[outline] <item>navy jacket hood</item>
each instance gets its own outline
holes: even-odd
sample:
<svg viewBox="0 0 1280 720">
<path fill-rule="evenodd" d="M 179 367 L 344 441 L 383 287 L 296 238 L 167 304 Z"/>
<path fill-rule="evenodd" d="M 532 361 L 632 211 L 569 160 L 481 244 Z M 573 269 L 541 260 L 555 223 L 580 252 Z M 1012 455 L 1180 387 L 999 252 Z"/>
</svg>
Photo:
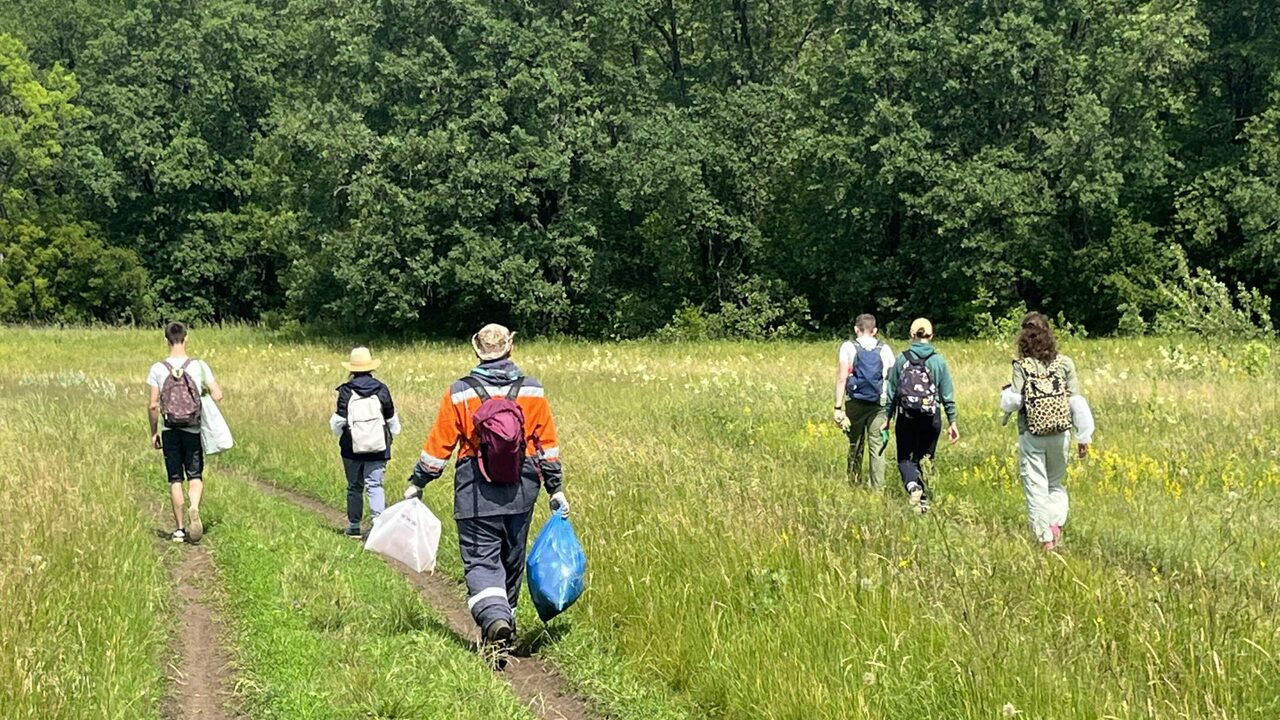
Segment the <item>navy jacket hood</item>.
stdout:
<svg viewBox="0 0 1280 720">
<path fill-rule="evenodd" d="M 384 387 L 383 383 L 367 373 L 361 373 L 354 376 L 345 384 L 357 393 L 363 396 L 369 396 L 375 394 Z"/>
</svg>

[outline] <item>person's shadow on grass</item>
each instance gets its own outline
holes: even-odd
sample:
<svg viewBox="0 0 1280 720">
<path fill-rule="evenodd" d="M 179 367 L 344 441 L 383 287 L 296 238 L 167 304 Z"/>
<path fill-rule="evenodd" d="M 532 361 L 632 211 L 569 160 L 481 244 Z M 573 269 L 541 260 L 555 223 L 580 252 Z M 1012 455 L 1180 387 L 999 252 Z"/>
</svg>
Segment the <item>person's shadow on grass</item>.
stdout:
<svg viewBox="0 0 1280 720">
<path fill-rule="evenodd" d="M 556 644 L 571 631 L 571 625 L 563 622 L 553 626 L 542 624 L 533 632 L 520 635 L 516 646 L 512 649 L 512 654 L 518 657 L 526 658 L 538 653 L 544 648 Z"/>
</svg>

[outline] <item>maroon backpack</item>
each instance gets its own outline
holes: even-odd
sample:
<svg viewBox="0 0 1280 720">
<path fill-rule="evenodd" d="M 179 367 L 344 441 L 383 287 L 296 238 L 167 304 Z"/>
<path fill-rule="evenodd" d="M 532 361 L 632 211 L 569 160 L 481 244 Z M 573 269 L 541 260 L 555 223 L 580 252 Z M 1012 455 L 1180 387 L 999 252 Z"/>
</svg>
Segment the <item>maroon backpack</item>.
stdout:
<svg viewBox="0 0 1280 720">
<path fill-rule="evenodd" d="M 160 390 L 160 402 L 166 428 L 198 428 L 201 424 L 202 405 L 199 392 L 194 381 L 187 372 L 192 360 L 188 359 L 178 368 L 174 368 L 167 360 L 163 363 L 168 372 Z"/>
<path fill-rule="evenodd" d="M 481 406 L 472 416 L 477 446 L 477 461 L 481 476 L 489 483 L 501 485 L 512 485 L 520 483 L 523 464 L 526 453 L 526 443 L 524 413 L 516 401 L 524 379 L 517 379 L 511 386 L 506 397 L 494 398 L 490 396 L 482 383 L 474 377 L 467 376 L 462 381 L 473 389 L 481 400 Z"/>
</svg>

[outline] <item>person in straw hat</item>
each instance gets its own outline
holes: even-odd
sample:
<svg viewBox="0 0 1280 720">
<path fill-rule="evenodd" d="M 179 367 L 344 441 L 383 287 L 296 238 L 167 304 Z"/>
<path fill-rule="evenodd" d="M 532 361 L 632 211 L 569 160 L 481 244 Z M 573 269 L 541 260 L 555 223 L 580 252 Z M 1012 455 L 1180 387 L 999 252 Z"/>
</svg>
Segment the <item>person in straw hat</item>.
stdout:
<svg viewBox="0 0 1280 720">
<path fill-rule="evenodd" d="M 495 651 L 499 665 L 515 635 L 515 611 L 523 579 L 527 541 L 534 504 L 542 486 L 549 495 L 552 512 L 568 513 L 569 504 L 563 491 L 562 469 L 556 426 L 541 382 L 524 374 L 512 360 L 514 333 L 499 324 L 488 324 L 472 336 L 472 347 L 480 363 L 447 389 L 404 497 L 418 497 L 426 484 L 440 477 L 457 447 L 457 465 L 454 478 L 454 513 L 468 594 L 467 604 L 487 646 Z M 504 437 L 513 439 L 510 444 L 501 444 Z"/>
<path fill-rule="evenodd" d="M 382 363 L 373 357 L 368 347 L 356 347 L 351 351 L 349 361 L 341 364 L 349 373 L 348 380 L 336 388 L 337 398 L 336 409 L 330 420 L 331 431 L 338 438 L 347 484 L 347 508 L 348 526 L 345 533 L 348 537 L 358 538 L 362 536 L 363 496 L 367 491 L 371 516 L 375 521 L 385 508 L 384 482 L 387 463 L 391 457 L 392 440 L 401 430 L 390 389 L 372 374 Z"/>
<path fill-rule="evenodd" d="M 909 503 L 916 512 L 923 513 L 929 511 L 930 495 L 924 471 L 925 463 L 934 459 L 941 430 L 941 412 L 945 410 L 948 420 L 948 437 L 952 444 L 959 441 L 954 384 L 946 360 L 933 346 L 934 329 L 929 319 L 919 318 L 912 323 L 910 330 L 912 343 L 909 349 L 900 354 L 888 377 L 888 397 L 886 429 L 896 416 L 898 421 L 895 433 L 898 465 Z"/>
</svg>

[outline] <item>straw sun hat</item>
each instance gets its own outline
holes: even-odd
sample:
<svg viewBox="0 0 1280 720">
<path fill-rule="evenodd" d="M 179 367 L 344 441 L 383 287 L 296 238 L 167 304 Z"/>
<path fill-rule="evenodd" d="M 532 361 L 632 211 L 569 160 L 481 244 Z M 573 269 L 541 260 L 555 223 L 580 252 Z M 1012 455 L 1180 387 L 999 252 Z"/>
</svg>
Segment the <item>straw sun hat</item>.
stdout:
<svg viewBox="0 0 1280 720">
<path fill-rule="evenodd" d="M 350 361 L 341 363 L 343 367 L 350 372 L 356 373 L 363 372 L 370 372 L 380 367 L 381 361 L 373 359 L 370 350 L 366 347 L 355 347 L 350 354 Z"/>
<path fill-rule="evenodd" d="M 500 359 L 510 353 L 513 345 L 514 333 L 504 326 L 490 323 L 481 328 L 472 338 L 472 345 L 476 355 L 482 361 L 488 361 Z"/>
</svg>

